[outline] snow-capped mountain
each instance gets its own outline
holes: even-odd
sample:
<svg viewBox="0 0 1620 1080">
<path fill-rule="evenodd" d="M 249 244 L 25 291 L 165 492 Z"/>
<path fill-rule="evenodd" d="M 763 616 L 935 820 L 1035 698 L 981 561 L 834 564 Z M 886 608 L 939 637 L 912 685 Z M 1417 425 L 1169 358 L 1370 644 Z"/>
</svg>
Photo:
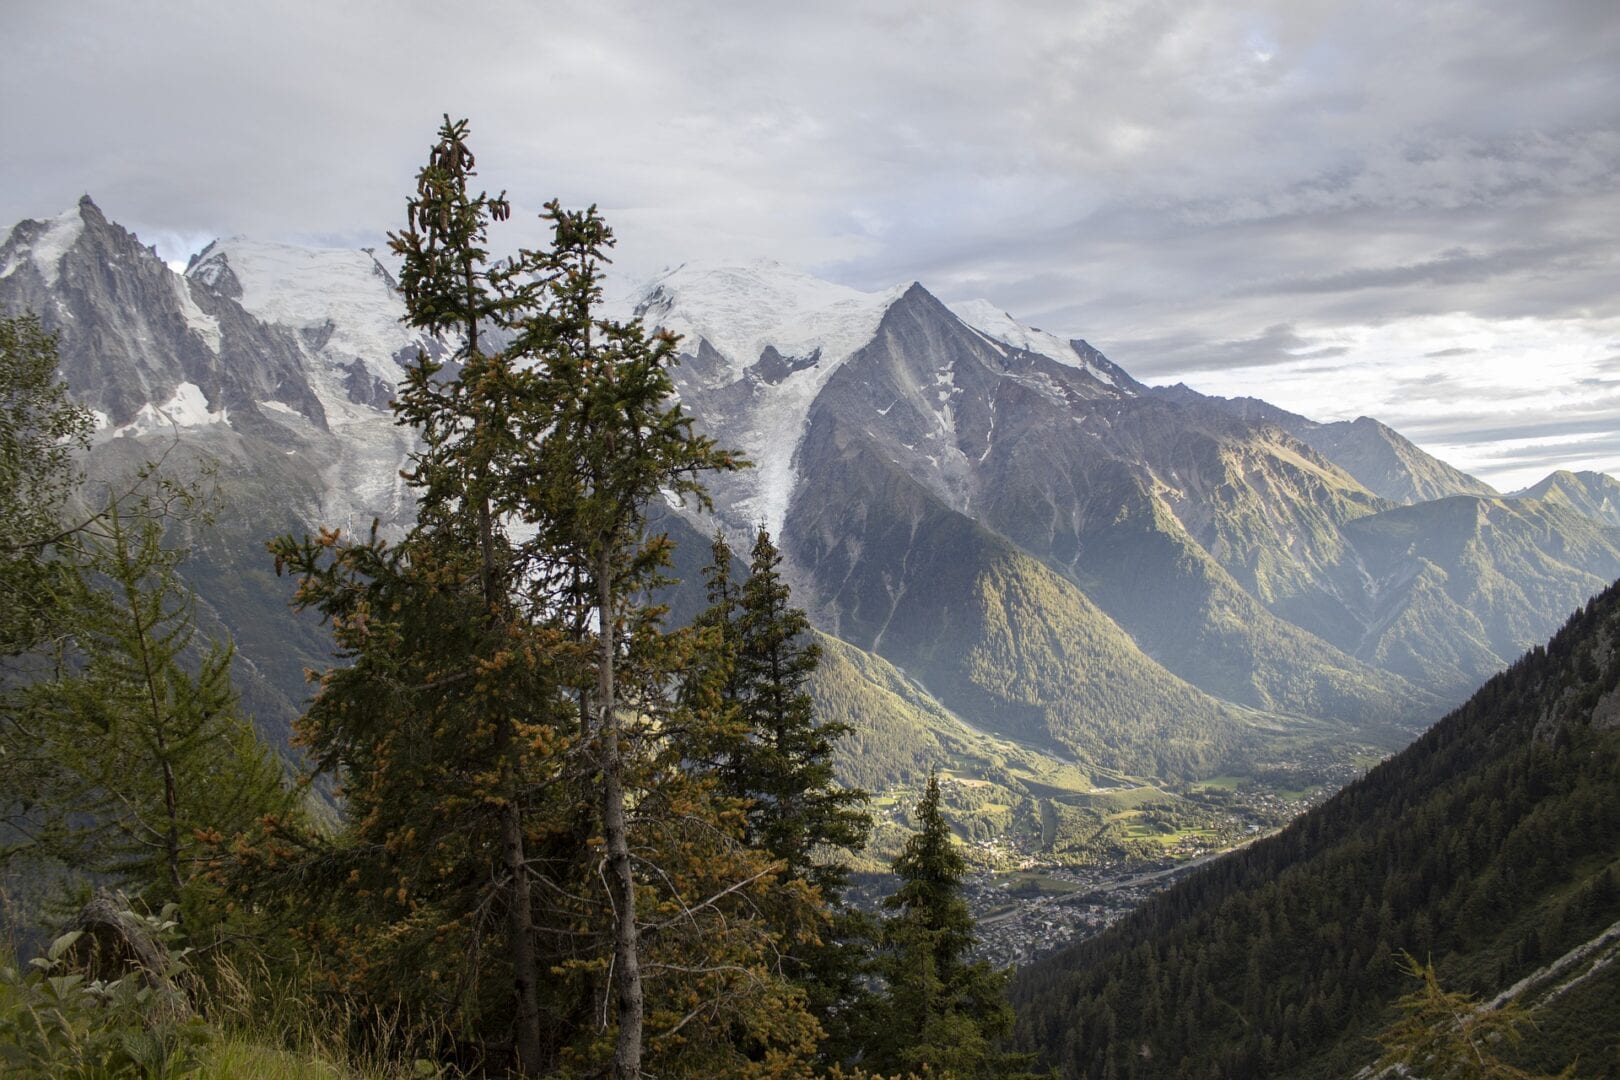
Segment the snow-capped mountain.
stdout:
<svg viewBox="0 0 1620 1080">
<path fill-rule="evenodd" d="M 780 533 L 795 480 L 792 462 L 809 408 L 833 373 L 873 337 L 885 313 L 905 289 L 868 293 L 823 281 L 769 261 L 740 266 L 687 263 L 661 274 L 637 293 L 632 314 L 682 337 L 685 356 L 675 375 L 680 396 L 723 445 L 742 451 L 755 467 L 722 489 L 722 514 L 736 526 L 762 521 L 774 533 Z"/>
<path fill-rule="evenodd" d="M 678 396 L 707 432 L 756 464 L 712 483 L 720 523 L 741 533 L 762 522 L 781 540 L 798 599 L 842 646 L 830 653 L 880 701 L 901 685 L 922 712 L 1105 770 L 1141 775 L 1194 775 L 1263 752 L 1275 733 L 1359 731 L 1388 745 L 1552 630 L 1568 611 L 1620 571 L 1620 529 L 1582 514 L 1572 499 L 1503 499 L 1372 422 L 1342 432 L 1259 404 L 1145 387 L 1087 343 L 1034 330 L 984 300 L 944 305 L 917 282 L 865 293 L 773 264 L 685 264 L 648 281 L 621 309 L 682 336 Z M 223 463 L 229 537 L 207 554 L 221 578 L 198 586 L 289 711 L 303 692 L 298 669 L 323 646 L 309 626 L 280 630 L 286 588 L 262 567 L 262 538 L 276 531 L 408 522 L 412 502 L 399 477 L 412 435 L 394 424 L 388 401 L 417 351 L 441 348 L 402 325 L 403 303 L 386 269 L 369 251 L 311 250 L 236 238 L 215 241 L 179 276 L 87 200 L 54 220 L 19 223 L 0 244 L 0 310 L 33 309 L 60 338 L 63 378 L 101 420 L 92 471 L 156 455 L 173 440 Z M 680 521 L 689 575 L 712 522 Z"/>
<path fill-rule="evenodd" d="M 333 521 L 354 527 L 374 516 L 397 521 L 410 513 L 411 501 L 399 473 L 411 445 L 410 433 L 394 424 L 389 405 L 406 369 L 423 350 L 434 356 L 444 352 L 441 343 L 412 331 L 400 321 L 405 309 L 391 275 L 369 251 L 312 249 L 233 238 L 213 242 L 190 261 L 184 280 L 218 298 L 233 301 L 262 323 L 296 335 L 300 348 L 303 375 L 320 407 L 325 428 L 336 436 L 334 460 L 322 464 L 323 514 Z M 268 405 L 273 420 L 296 433 L 316 420 L 309 413 Z"/>
</svg>

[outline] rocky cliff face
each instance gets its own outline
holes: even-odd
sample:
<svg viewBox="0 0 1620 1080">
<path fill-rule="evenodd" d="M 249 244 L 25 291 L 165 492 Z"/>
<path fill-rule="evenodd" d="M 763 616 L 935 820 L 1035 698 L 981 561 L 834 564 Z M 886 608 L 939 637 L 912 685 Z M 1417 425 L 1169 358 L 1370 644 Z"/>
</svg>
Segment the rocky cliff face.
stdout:
<svg viewBox="0 0 1620 1080">
<path fill-rule="evenodd" d="M 0 249 L 0 302 L 9 310 L 32 309 L 60 340 L 63 377 L 108 433 L 146 434 L 167 427 L 190 427 L 229 422 L 232 429 L 274 436 L 264 410 L 278 406 L 302 414 L 317 430 L 326 430 L 325 414 L 305 375 L 298 342 L 292 334 L 252 318 L 242 308 L 173 273 L 131 234 L 111 223 L 87 196 L 74 208 L 47 222 L 20 222 Z"/>
<path fill-rule="evenodd" d="M 171 474 L 208 477 L 204 486 L 218 497 L 218 528 L 200 537 L 189 577 L 199 593 L 199 616 L 210 633 L 231 635 L 238 644 L 237 676 L 247 704 L 265 728 L 282 739 L 306 694 L 302 670 L 325 663 L 328 649 L 321 631 L 287 612 L 290 584 L 273 577 L 263 542 L 280 531 L 302 532 L 322 523 L 364 529 L 375 516 L 397 527 L 412 511 L 396 475 L 409 446 L 409 435 L 394 427 L 385 399 L 355 403 L 344 384 L 345 371 L 331 362 L 330 345 L 304 321 L 265 320 L 242 305 L 243 285 L 218 249 L 190 276 L 179 275 L 87 199 L 50 221 L 19 223 L 0 246 L 0 311 L 33 311 L 57 338 L 61 375 L 77 399 L 96 413 L 97 429 L 86 465 L 85 499 L 93 503 L 108 484 L 120 485 L 146 462 L 160 460 Z M 390 353 L 372 361 L 392 367 L 398 359 Z"/>
</svg>

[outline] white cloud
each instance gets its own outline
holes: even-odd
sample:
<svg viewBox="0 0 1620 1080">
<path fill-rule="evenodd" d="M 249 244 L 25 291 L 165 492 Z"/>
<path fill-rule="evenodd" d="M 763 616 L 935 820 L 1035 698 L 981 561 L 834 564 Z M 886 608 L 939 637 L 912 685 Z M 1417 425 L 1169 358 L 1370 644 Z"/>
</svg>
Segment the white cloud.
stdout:
<svg viewBox="0 0 1620 1080">
<path fill-rule="evenodd" d="M 1475 360 L 1425 330 L 1454 315 L 1471 321 L 1481 352 L 1502 351 L 1531 325 L 1553 349 L 1605 335 L 1620 312 L 1620 17 L 1610 0 L 1465 0 L 1451 5 L 1313 0 L 955 4 L 834 0 L 715 5 L 689 0 L 495 0 L 463 9 L 426 0 L 187 5 L 18 0 L 0 7 L 8 54 L 0 94 L 26 106 L 0 110 L 0 222 L 53 215 L 85 191 L 169 258 L 183 259 L 200 236 L 240 233 L 276 240 L 374 244 L 394 225 L 440 113 L 470 116 L 484 179 L 532 214 L 548 196 L 600 204 L 620 235 L 619 268 L 634 277 L 689 258 L 776 258 L 867 288 L 920 278 L 947 301 L 981 296 L 1046 329 L 1084 336 L 1143 376 L 1201 372 L 1244 341 L 1275 349 L 1244 391 L 1269 397 L 1289 367 L 1339 367 L 1338 397 L 1365 385 L 1364 413 L 1383 407 L 1368 341 L 1426 370 L 1465 377 Z"/>
</svg>

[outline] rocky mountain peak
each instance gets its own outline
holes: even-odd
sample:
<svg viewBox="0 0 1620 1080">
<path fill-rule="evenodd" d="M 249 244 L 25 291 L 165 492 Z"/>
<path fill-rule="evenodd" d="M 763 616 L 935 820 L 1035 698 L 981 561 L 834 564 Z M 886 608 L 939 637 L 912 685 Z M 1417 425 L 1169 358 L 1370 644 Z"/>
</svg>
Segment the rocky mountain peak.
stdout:
<svg viewBox="0 0 1620 1080">
<path fill-rule="evenodd" d="M 1551 502 L 1604 525 L 1620 528 L 1620 481 L 1610 475 L 1593 471 L 1556 470 L 1535 485 L 1513 493 L 1509 497 L 1515 499 L 1533 499 Z"/>
<path fill-rule="evenodd" d="M 0 250 L 0 310 L 34 312 L 59 339 L 62 375 L 82 402 L 94 410 L 105 437 L 222 424 L 255 428 L 264 418 L 258 403 L 271 400 L 298 412 L 319 427 L 326 422 L 320 405 L 303 377 L 296 344 L 259 324 L 233 303 L 192 284 L 175 273 L 132 233 L 107 218 L 87 194 L 73 207 L 45 222 L 20 222 Z"/>
</svg>

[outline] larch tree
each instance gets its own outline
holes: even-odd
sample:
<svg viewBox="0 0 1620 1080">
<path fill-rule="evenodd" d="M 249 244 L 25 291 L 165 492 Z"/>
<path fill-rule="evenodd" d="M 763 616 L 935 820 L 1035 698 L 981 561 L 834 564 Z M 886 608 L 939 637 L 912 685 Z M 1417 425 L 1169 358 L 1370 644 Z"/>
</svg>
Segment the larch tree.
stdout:
<svg viewBox="0 0 1620 1080">
<path fill-rule="evenodd" d="M 178 571 L 187 554 L 177 535 L 206 517 L 194 488 L 163 477 L 149 464 L 124 485 L 110 487 L 98 509 L 67 517 L 83 482 L 73 455 L 87 445 L 92 419 L 56 378 L 56 342 L 31 314 L 0 319 L 0 593 L 0 655 L 18 662 L 0 678 L 0 863 L 83 875 L 138 892 L 155 907 L 168 900 L 183 903 L 195 929 L 202 882 L 217 853 L 216 842 L 249 830 L 261 816 L 290 812 L 281 765 L 237 709 L 229 645 L 199 640 L 193 599 Z"/>
<path fill-rule="evenodd" d="M 172 900 L 191 910 L 197 884 L 215 861 L 218 843 L 253 830 L 262 816 L 288 814 L 294 806 L 280 763 L 241 714 L 230 676 L 232 649 L 217 642 L 197 643 L 193 597 L 177 574 L 186 549 L 166 543 L 167 526 L 176 524 L 177 503 L 191 504 L 189 491 L 158 483 L 157 491 L 127 507 L 114 499 L 77 537 L 78 560 L 64 576 L 59 602 L 65 633 L 52 674 L 27 685 L 13 697 L 5 739 L 7 755 L 37 796 L 15 854 L 94 874 L 136 891 L 152 906 Z"/>
<path fill-rule="evenodd" d="M 1526 1010 L 1514 1000 L 1497 1005 L 1479 1002 L 1467 994 L 1443 990 L 1432 963 L 1423 963 L 1405 953 L 1400 966 L 1405 973 L 1421 981 L 1422 985 L 1396 1002 L 1401 1014 L 1375 1037 L 1383 1052 L 1372 1069 L 1404 1076 L 1415 1070 L 1436 1080 L 1571 1080 L 1577 1067 L 1573 1063 L 1555 1077 L 1514 1066 L 1500 1056 L 1522 1041 L 1520 1028 L 1532 1022 Z"/>
</svg>

